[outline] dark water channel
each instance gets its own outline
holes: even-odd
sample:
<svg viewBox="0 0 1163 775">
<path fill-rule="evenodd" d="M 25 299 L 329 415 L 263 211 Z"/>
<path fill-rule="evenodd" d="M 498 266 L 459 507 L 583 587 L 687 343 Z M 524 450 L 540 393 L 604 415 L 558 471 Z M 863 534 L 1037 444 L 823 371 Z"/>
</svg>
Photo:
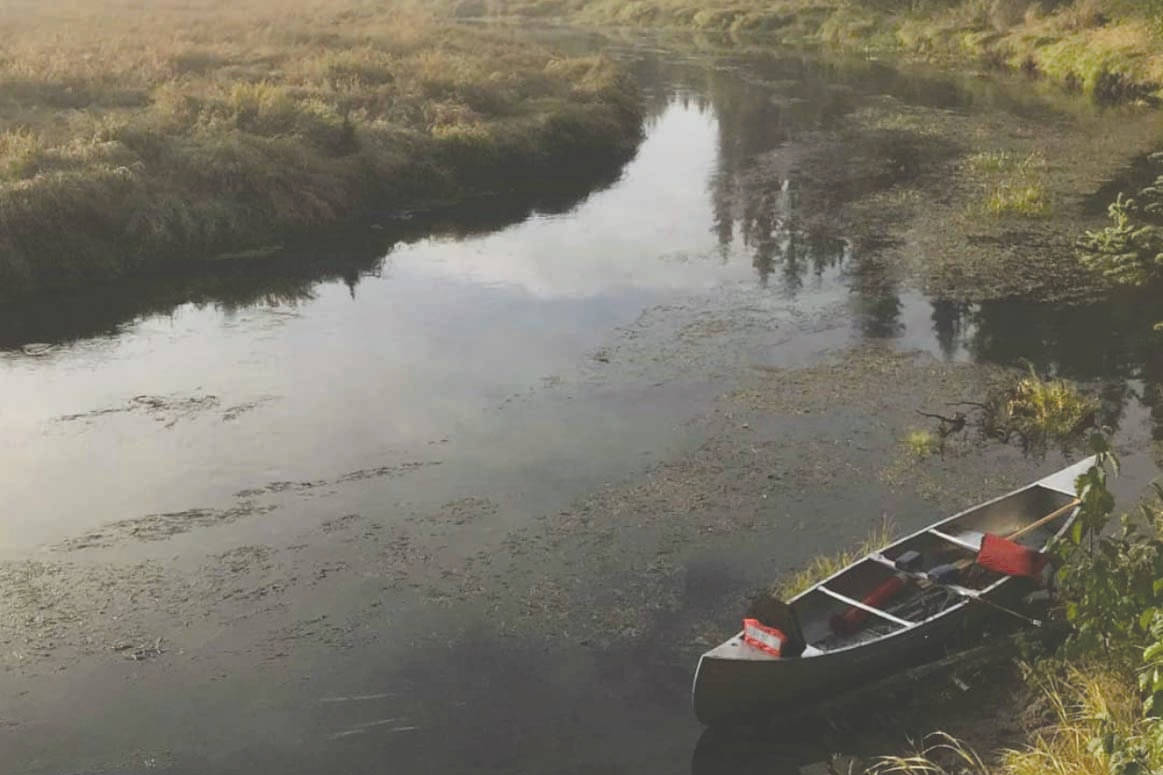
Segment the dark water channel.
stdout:
<svg viewBox="0 0 1163 775">
<path fill-rule="evenodd" d="M 23 602 L 0 626 L 8 655 L 0 679 L 0 769 L 6 772 L 687 772 L 699 733 L 684 696 L 697 653 L 668 648 L 665 622 L 605 644 L 579 643 L 559 624 L 539 629 L 533 615 L 552 593 L 548 586 L 510 587 L 474 572 L 503 548 L 548 579 L 560 563 L 552 546 L 519 546 L 521 531 L 569 511 L 571 502 L 688 452 L 700 443 L 698 418 L 749 363 L 795 367 L 869 340 L 952 360 L 1012 364 L 1023 358 L 1068 376 L 1103 382 L 1119 417 L 1144 425 L 1152 438 L 1163 365 L 1149 334 L 1152 310 L 1136 302 L 1060 308 L 1017 300 L 970 304 L 938 299 L 875 272 L 845 234 L 799 224 L 799 196 L 814 185 L 791 160 L 761 185 L 746 175 L 756 157 L 827 129 L 873 98 L 958 111 L 1051 112 L 1019 87 L 801 57 L 715 58 L 620 47 L 650 98 L 645 140 L 625 168 L 554 184 L 540 199 L 486 200 L 435 216 L 392 216 L 322 245 L 305 244 L 274 261 L 6 305 L 0 312 L 0 479 L 4 496 L 0 551 Z M 695 336 L 731 314 L 754 322 L 714 347 Z M 684 604 L 697 609 L 744 582 L 714 576 Z M 823 772 L 812 751 L 771 762 L 773 772 Z M 702 752 L 698 772 L 736 771 L 737 762 Z M 584 567 L 571 570 L 580 585 L 617 587 L 620 579 L 587 576 Z"/>
</svg>

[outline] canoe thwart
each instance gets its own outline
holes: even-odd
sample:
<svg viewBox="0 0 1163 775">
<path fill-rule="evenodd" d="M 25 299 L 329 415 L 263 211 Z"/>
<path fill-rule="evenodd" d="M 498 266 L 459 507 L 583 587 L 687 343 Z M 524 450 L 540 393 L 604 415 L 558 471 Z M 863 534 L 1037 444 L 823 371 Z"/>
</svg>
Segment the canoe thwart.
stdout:
<svg viewBox="0 0 1163 775">
<path fill-rule="evenodd" d="M 826 586 L 820 586 L 818 589 L 830 596 L 853 607 L 860 609 L 903 627 L 913 627 L 914 623 L 895 616 L 881 609 L 869 605 L 833 591 Z"/>
</svg>

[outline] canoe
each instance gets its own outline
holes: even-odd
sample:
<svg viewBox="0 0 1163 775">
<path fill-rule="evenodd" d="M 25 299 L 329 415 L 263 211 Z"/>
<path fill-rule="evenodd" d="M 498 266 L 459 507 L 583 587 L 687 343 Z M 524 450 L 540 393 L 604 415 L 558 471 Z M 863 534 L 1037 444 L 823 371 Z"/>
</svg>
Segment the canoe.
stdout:
<svg viewBox="0 0 1163 775">
<path fill-rule="evenodd" d="M 921 583 L 926 571 L 953 563 L 968 567 L 976 556 L 986 533 L 1010 537 L 1026 548 L 1041 550 L 1068 531 L 1079 513 L 1074 501 L 1076 478 L 1094 464 L 1093 456 L 1010 493 L 946 518 L 871 553 L 787 601 L 796 614 L 807 646 L 801 656 L 780 658 L 744 641 L 742 631 L 700 657 L 692 691 L 695 716 L 708 726 L 743 717 L 795 713 L 810 704 L 936 657 L 994 609 L 946 587 Z M 1007 576 L 977 567 L 954 587 L 998 605 L 1012 604 L 1033 588 L 1029 579 Z M 863 601 L 892 577 L 908 579 L 904 587 L 887 602 L 870 605 Z M 863 620 L 858 628 L 836 627 L 837 618 L 857 612 Z M 896 561 L 910 551 L 921 554 L 904 572 Z M 1031 528 L 1052 514 L 1050 521 Z"/>
</svg>

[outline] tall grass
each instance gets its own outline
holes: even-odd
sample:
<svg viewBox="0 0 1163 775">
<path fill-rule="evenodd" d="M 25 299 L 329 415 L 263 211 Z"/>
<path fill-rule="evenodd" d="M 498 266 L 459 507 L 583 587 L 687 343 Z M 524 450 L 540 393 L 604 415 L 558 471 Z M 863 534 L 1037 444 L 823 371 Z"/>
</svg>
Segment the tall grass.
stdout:
<svg viewBox="0 0 1163 775">
<path fill-rule="evenodd" d="M 786 600 L 804 591 L 862 557 L 883 547 L 895 537 L 896 529 L 891 520 L 885 518 L 873 528 L 865 538 L 858 544 L 830 555 L 819 555 L 811 559 L 806 566 L 791 573 L 780 579 L 772 589 L 772 594 L 779 599 Z"/>
<path fill-rule="evenodd" d="M 483 0 L 468 4 L 447 0 L 446 6 L 493 14 L 563 17 L 605 24 L 668 26 L 739 35 L 763 34 L 791 42 L 819 42 L 856 51 L 887 50 L 934 60 L 956 60 L 993 67 L 1005 67 L 1045 76 L 1067 87 L 1089 93 L 1101 100 L 1133 99 L 1157 93 L 1163 83 L 1162 9 L 1158 1 L 1104 0 L 911 0 L 897 3 L 880 0 L 656 0 Z"/>
<path fill-rule="evenodd" d="M 1144 719 L 1139 711 L 1139 699 L 1133 676 L 1122 675 L 1099 664 L 1076 666 L 1054 663 L 1039 670 L 1033 678 L 1035 694 L 1029 711 L 1029 739 L 1025 747 L 994 752 L 989 766 L 981 756 L 960 741 L 942 732 L 929 736 L 924 747 L 912 755 L 881 757 L 866 771 L 867 775 L 1112 775 L 1116 773 L 1157 773 L 1163 771 L 1163 746 L 1156 720 Z"/>
<path fill-rule="evenodd" d="M 611 62 L 601 57 L 567 59 L 501 32 L 451 26 L 404 2 L 224 0 L 95 0 L 72 5 L 0 0 L 0 294 L 85 282 L 278 241 L 291 232 L 384 209 L 417 207 L 484 191 L 533 186 L 570 171 L 569 162 L 591 164 L 623 157 L 638 142 L 640 117 L 635 89 Z"/>
</svg>

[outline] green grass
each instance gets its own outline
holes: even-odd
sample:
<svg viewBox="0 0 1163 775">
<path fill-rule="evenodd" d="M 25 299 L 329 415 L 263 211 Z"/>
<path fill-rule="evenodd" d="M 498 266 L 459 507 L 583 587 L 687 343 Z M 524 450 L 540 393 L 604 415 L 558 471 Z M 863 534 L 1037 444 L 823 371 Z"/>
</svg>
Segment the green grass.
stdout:
<svg viewBox="0 0 1163 775">
<path fill-rule="evenodd" d="M 1106 775 L 1122 772 L 1154 773 L 1163 771 L 1163 746 L 1156 723 L 1143 718 L 1139 710 L 1138 689 L 1133 675 L 1118 671 L 1100 663 L 1075 665 L 1053 661 L 1044 665 L 1030 677 L 1035 691 L 1026 715 L 1031 720 L 1028 741 L 1024 747 L 994 752 L 988 764 L 981 755 L 953 737 L 943 733 L 931 734 L 922 748 L 912 755 L 881 757 L 866 771 L 866 775 Z M 1109 741 L 1128 742 L 1138 756 L 1129 761 L 1125 750 L 1116 750 Z"/>
<path fill-rule="evenodd" d="M 902 441 L 904 447 L 911 457 L 921 459 L 938 453 L 941 448 L 941 440 L 935 433 L 926 429 L 913 429 L 908 431 Z"/>
<path fill-rule="evenodd" d="M 663 0 L 553 0 L 482 0 L 474 5 L 479 12 L 510 16 L 536 16 L 609 25 L 641 25 L 674 27 L 736 35 L 766 35 L 782 42 L 812 42 L 860 52 L 886 52 L 932 60 L 1026 71 L 1108 101 L 1135 99 L 1157 93 L 1163 83 L 1162 9 L 1157 1 L 1135 3 L 1130 0 L 1075 0 L 1071 2 L 1037 2 L 1033 0 L 912 0 L 907 3 L 891 3 L 880 0 Z"/>
<path fill-rule="evenodd" d="M 985 210 L 993 216 L 1014 215 L 1029 218 L 1047 216 L 1051 210 L 1044 187 L 1039 183 L 1003 183 L 992 186 L 985 199 Z"/>
<path fill-rule="evenodd" d="M 1033 373 L 1015 382 L 1003 399 L 1003 411 L 1010 420 L 1011 425 L 1027 436 L 1042 436 L 1055 439 L 1067 438 L 1093 419 L 1099 407 L 1096 399 L 1083 393 L 1069 382 L 1059 379 L 1044 379 Z"/>
<path fill-rule="evenodd" d="M 274 244 L 297 232 L 396 208 L 414 209 L 500 188 L 536 187 L 578 158 L 590 165 L 624 158 L 638 142 L 641 117 L 636 89 L 612 62 L 601 57 L 567 58 L 499 31 L 456 27 L 400 5 L 343 0 L 328 3 L 203 0 L 158 0 L 144 7 L 129 0 L 99 0 L 67 5 L 0 0 L 0 295 L 92 282 L 165 267 L 169 261 L 204 258 Z"/>
<path fill-rule="evenodd" d="M 861 557 L 879 549 L 892 541 L 896 529 L 890 520 L 885 519 L 880 523 L 857 545 L 830 555 L 822 555 L 815 557 L 804 567 L 780 579 L 773 588 L 772 594 L 781 600 L 786 600 L 804 591 L 825 578 L 832 575 Z"/>
<path fill-rule="evenodd" d="M 1045 156 L 1037 152 L 1022 156 L 1006 151 L 987 151 L 970 155 L 965 161 L 965 169 L 973 177 L 981 181 L 984 189 L 982 209 L 991 216 L 1015 216 L 1033 218 L 1047 216 L 1051 211 L 1050 198 L 1042 181 L 1047 164 Z"/>
</svg>

